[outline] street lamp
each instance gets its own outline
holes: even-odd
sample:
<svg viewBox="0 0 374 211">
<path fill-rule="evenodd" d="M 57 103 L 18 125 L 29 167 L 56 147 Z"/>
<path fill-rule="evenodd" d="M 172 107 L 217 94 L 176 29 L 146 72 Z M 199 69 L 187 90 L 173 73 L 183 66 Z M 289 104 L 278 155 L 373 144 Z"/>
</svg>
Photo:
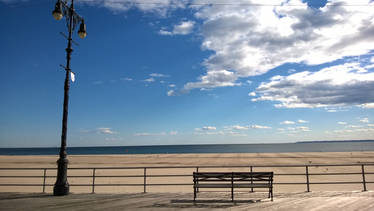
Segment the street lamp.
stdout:
<svg viewBox="0 0 374 211">
<path fill-rule="evenodd" d="M 86 26 L 83 18 L 76 13 L 74 9 L 74 0 L 71 0 L 70 7 L 66 1 L 57 0 L 54 11 L 52 13 L 53 17 L 57 20 L 61 20 L 65 16 L 67 22 L 68 32 L 69 33 L 67 38 L 68 42 L 68 45 L 66 49 L 67 54 L 66 58 L 67 60 L 65 69 L 66 71 L 64 86 L 64 92 L 63 115 L 62 126 L 61 145 L 60 149 L 59 158 L 57 162 L 58 166 L 56 183 L 55 183 L 53 192 L 55 196 L 69 195 L 69 184 L 67 180 L 67 168 L 68 162 L 66 150 L 67 123 L 68 113 L 69 87 L 70 75 L 72 72 L 70 68 L 70 64 L 71 54 L 73 50 L 72 47 L 72 32 L 75 28 L 78 23 L 81 23 L 78 33 L 81 38 L 84 38 L 86 35 Z"/>
</svg>

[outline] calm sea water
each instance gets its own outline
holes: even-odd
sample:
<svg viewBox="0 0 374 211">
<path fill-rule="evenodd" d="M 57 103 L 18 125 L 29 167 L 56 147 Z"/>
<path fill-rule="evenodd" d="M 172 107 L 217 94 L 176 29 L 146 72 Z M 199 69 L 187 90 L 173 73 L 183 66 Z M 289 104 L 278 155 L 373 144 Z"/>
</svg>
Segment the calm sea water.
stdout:
<svg viewBox="0 0 374 211">
<path fill-rule="evenodd" d="M 66 152 L 70 155 L 104 154 L 159 154 L 192 153 L 247 153 L 280 152 L 339 152 L 362 151 L 374 151 L 374 141 L 346 141 L 342 142 L 326 142 L 294 143 L 272 144 L 223 144 L 201 145 L 169 145 L 147 146 L 124 146 L 102 147 L 69 147 Z M 59 148 L 0 148 L 0 155 L 57 155 L 59 152 Z"/>
</svg>

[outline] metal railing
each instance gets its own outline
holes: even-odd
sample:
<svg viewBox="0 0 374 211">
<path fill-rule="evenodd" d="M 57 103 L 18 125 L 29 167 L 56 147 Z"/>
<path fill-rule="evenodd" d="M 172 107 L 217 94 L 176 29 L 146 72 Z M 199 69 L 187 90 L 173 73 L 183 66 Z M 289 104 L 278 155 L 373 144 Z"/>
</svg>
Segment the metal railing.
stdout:
<svg viewBox="0 0 374 211">
<path fill-rule="evenodd" d="M 95 187 L 102 186 L 143 186 L 143 192 L 146 193 L 148 186 L 193 186 L 192 177 L 192 172 L 194 171 L 198 172 L 202 169 L 224 169 L 243 169 L 243 171 L 255 172 L 256 168 L 266 168 L 272 171 L 272 169 L 289 168 L 305 168 L 305 172 L 301 173 L 274 173 L 274 178 L 286 176 L 298 176 L 305 177 L 305 182 L 296 182 L 292 181 L 282 182 L 274 182 L 273 185 L 306 185 L 306 192 L 310 192 L 310 185 L 317 185 L 338 184 L 342 185 L 353 184 L 362 184 L 362 190 L 367 192 L 367 184 L 373 184 L 374 181 L 367 181 L 366 176 L 374 174 L 374 172 L 365 171 L 365 167 L 374 166 L 374 163 L 360 163 L 358 164 L 320 164 L 298 165 L 262 165 L 218 166 L 160 166 L 138 167 L 107 167 L 85 168 L 69 168 L 68 171 L 81 170 L 91 171 L 91 175 L 68 175 L 68 178 L 88 178 L 89 183 L 82 184 L 78 183 L 71 183 L 70 186 L 82 186 L 91 187 L 91 192 L 95 194 Z M 56 176 L 47 174 L 48 171 L 56 171 L 56 168 L 0 168 L 0 178 L 21 178 L 25 179 L 30 178 L 41 178 L 42 183 L 0 183 L 0 186 L 41 186 L 43 194 L 45 192 L 47 186 L 52 186 L 55 184 L 46 183 L 46 179 L 51 178 L 56 178 Z M 343 181 L 311 182 L 311 178 L 314 176 L 335 176 L 335 178 L 347 175 L 362 175 L 360 181 Z M 360 171 L 354 172 L 334 172 L 330 173 L 324 172 L 311 173 L 311 167 L 319 168 L 320 167 L 358 167 Z M 96 183 L 97 178 L 143 178 L 142 183 Z M 97 175 L 98 170 L 142 170 L 143 174 L 127 175 Z M 190 169 L 192 170 L 190 174 L 148 174 L 150 169 Z M 161 178 L 178 177 L 187 177 L 182 181 L 190 181 L 187 183 L 147 183 L 149 178 L 155 178 L 157 177 Z M 41 171 L 42 175 L 4 175 L 2 174 L 7 171 Z"/>
</svg>

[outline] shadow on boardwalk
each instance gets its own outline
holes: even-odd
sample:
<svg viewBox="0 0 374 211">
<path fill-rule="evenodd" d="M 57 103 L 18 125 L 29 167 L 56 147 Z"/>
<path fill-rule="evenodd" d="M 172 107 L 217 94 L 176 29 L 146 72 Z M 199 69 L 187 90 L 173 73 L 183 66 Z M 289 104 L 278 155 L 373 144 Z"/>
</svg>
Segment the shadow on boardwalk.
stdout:
<svg viewBox="0 0 374 211">
<path fill-rule="evenodd" d="M 50 194 L 26 193 L 0 193 L 0 210 L 182 210 L 250 210 L 335 210 L 339 211 L 346 210 L 374 210 L 374 192 L 327 192 L 277 193 L 274 198 L 274 203 L 267 199 L 266 194 L 260 193 L 239 193 L 235 194 L 236 200 L 231 202 L 229 193 L 215 192 L 205 192 L 200 194 L 198 199 L 194 203 L 191 193 L 150 193 L 104 194 L 71 194 L 67 196 L 63 196 L 55 197 Z"/>
</svg>

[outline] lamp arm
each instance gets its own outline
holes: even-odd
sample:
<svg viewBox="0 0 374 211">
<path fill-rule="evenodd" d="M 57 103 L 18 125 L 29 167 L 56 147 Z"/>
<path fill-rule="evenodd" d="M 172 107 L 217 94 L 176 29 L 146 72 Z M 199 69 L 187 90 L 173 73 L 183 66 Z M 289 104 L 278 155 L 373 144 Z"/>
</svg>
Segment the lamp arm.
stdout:
<svg viewBox="0 0 374 211">
<path fill-rule="evenodd" d="M 69 28 L 70 21 L 70 17 L 73 17 L 73 27 L 72 25 L 73 31 L 74 31 L 77 24 L 78 24 L 84 21 L 83 17 L 82 17 L 76 12 L 75 12 L 74 8 L 72 8 L 68 5 L 67 1 L 61 1 L 62 9 L 64 17 L 65 16 L 67 23 L 67 27 Z M 70 16 L 70 12 L 72 12 L 72 16 Z"/>
</svg>

